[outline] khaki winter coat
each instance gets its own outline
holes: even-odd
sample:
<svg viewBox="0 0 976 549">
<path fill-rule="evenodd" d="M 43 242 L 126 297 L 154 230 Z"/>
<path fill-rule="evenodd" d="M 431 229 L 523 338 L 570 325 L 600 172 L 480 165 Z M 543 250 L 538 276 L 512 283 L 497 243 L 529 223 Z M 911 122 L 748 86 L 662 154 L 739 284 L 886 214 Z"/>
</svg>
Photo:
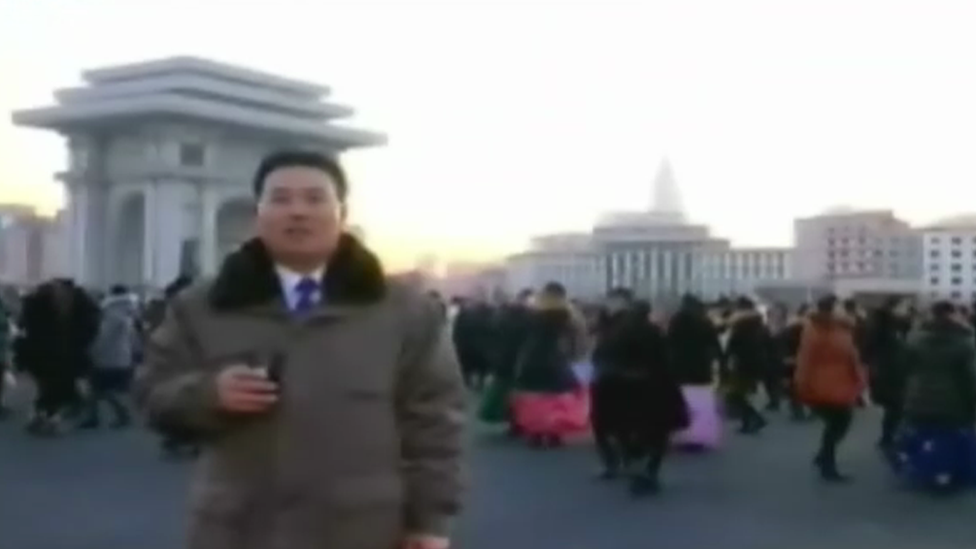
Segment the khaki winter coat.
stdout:
<svg viewBox="0 0 976 549">
<path fill-rule="evenodd" d="M 308 316 L 295 320 L 286 309 L 274 267 L 263 245 L 255 239 L 227 258 L 214 282 L 187 290 L 174 299 L 165 320 L 152 337 L 137 383 L 137 394 L 154 427 L 193 432 L 204 444 L 190 490 L 189 549 L 393 549 L 407 533 L 446 534 L 449 520 L 459 511 L 462 488 L 462 429 L 464 414 L 464 392 L 458 367 L 433 302 L 385 276 L 376 257 L 350 236 L 344 237 L 323 278 L 323 302 Z M 236 416 L 218 411 L 214 379 L 219 370 L 235 362 L 265 366 L 277 356 L 283 365 L 281 400 L 272 412 L 256 416 Z"/>
</svg>

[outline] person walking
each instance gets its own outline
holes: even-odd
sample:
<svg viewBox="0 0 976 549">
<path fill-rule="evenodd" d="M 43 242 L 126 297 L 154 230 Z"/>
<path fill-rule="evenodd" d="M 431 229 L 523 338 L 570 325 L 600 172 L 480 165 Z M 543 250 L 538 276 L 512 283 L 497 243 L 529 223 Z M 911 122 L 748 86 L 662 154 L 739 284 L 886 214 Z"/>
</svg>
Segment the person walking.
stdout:
<svg viewBox="0 0 976 549">
<path fill-rule="evenodd" d="M 436 306 L 408 281 L 387 277 L 377 256 L 345 229 L 348 186 L 344 171 L 334 159 L 315 152 L 286 151 L 266 156 L 255 174 L 256 235 L 224 260 L 215 278 L 187 289 L 172 300 L 162 324 L 150 338 L 136 384 L 137 400 L 155 428 L 175 427 L 194 432 L 202 448 L 191 493 L 187 549 L 303 549 L 313 547 L 336 549 L 443 549 L 448 547 L 452 520 L 460 511 L 462 491 L 462 446 L 466 396 L 462 376 Z"/>
<path fill-rule="evenodd" d="M 889 455 L 898 474 L 911 484 L 940 492 L 951 492 L 976 487 L 976 372 L 976 346 L 973 342 L 973 331 L 967 320 L 951 302 L 939 301 L 932 306 L 931 317 L 910 339 L 907 346 L 906 377 L 901 431 L 893 440 Z"/>
<path fill-rule="evenodd" d="M 809 405 L 824 423 L 820 444 L 814 463 L 823 479 L 828 482 L 844 482 L 850 479 L 839 472 L 837 462 L 837 448 L 846 436 L 852 423 L 854 409 L 866 385 L 865 376 L 854 341 L 853 326 L 850 320 L 838 310 L 838 302 L 835 296 L 829 295 L 818 300 L 815 311 L 805 325 L 802 333 L 795 375 L 795 386 L 802 401 Z"/>
<path fill-rule="evenodd" d="M 18 324 L 21 330 L 15 345 L 15 354 L 18 365 L 32 377 L 37 388 L 34 416 L 28 425 L 28 431 L 33 434 L 48 436 L 61 434 L 64 417 L 83 407 L 78 382 L 87 377 L 90 371 L 89 350 L 99 327 L 99 308 L 85 291 L 69 279 L 54 279 L 39 286 L 24 299 Z"/>
<path fill-rule="evenodd" d="M 110 289 L 109 295 L 101 303 L 101 319 L 98 333 L 91 347 L 92 370 L 89 379 L 91 391 L 87 404 L 88 408 L 86 417 L 78 426 L 84 429 L 93 429 L 101 426 L 100 405 L 104 402 L 109 406 L 113 414 L 112 428 L 126 427 L 130 422 L 130 415 L 127 407 L 123 401 L 123 395 L 128 392 L 134 367 L 139 339 L 137 324 L 138 313 L 136 301 L 127 288 L 119 284 Z"/>
</svg>

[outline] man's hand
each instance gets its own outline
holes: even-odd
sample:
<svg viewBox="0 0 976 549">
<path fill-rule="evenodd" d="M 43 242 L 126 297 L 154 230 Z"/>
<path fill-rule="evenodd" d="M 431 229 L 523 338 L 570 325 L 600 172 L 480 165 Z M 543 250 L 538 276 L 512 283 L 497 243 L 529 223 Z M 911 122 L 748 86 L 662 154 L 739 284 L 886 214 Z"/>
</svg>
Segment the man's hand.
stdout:
<svg viewBox="0 0 976 549">
<path fill-rule="evenodd" d="M 243 365 L 235 365 L 226 368 L 217 375 L 216 384 L 220 407 L 225 411 L 239 413 L 258 413 L 266 411 L 272 407 L 278 400 L 278 385 L 268 380 L 263 372 Z"/>
<path fill-rule="evenodd" d="M 449 549 L 450 545 L 449 539 L 445 537 L 424 535 L 412 535 L 407 537 L 401 549 Z"/>
</svg>

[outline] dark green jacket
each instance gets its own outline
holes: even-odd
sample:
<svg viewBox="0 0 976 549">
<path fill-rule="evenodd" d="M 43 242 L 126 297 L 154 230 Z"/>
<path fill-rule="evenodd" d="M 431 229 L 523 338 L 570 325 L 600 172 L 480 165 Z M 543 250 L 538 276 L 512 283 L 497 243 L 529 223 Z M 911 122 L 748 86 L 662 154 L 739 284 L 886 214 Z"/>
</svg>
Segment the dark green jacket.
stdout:
<svg viewBox="0 0 976 549">
<path fill-rule="evenodd" d="M 927 324 L 909 338 L 905 359 L 907 378 L 904 401 L 905 419 L 912 422 L 937 423 L 951 425 L 968 425 L 976 421 L 976 346 L 971 328 L 952 321 L 934 321 Z"/>
</svg>

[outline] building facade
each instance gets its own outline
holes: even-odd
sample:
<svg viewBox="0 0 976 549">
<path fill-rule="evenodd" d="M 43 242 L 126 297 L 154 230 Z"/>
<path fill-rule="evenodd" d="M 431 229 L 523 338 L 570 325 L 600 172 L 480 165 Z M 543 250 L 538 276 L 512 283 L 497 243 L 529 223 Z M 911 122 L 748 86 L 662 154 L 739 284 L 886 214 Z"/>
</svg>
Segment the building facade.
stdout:
<svg viewBox="0 0 976 549">
<path fill-rule="evenodd" d="M 49 217 L 38 215 L 31 207 L 16 205 L 0 205 L 0 284 L 28 287 L 64 273 L 63 256 L 60 217 Z"/>
<path fill-rule="evenodd" d="M 510 257 L 507 264 L 509 288 L 537 288 L 549 280 L 561 281 L 573 295 L 585 298 L 602 297 L 610 288 L 623 287 L 632 289 L 637 295 L 665 305 L 675 303 L 684 293 L 693 293 L 707 299 L 734 294 L 754 294 L 757 287 L 767 283 L 787 280 L 791 275 L 791 252 L 786 249 L 739 249 L 731 247 L 727 240 L 713 238 L 707 226 L 689 222 L 680 207 L 681 202 L 670 165 L 666 160 L 655 178 L 652 205 L 648 210 L 616 212 L 602 216 L 591 232 L 557 235 L 535 241 L 529 251 Z"/>
<path fill-rule="evenodd" d="M 352 115 L 350 108 L 324 101 L 330 91 L 326 87 L 202 59 L 181 57 L 83 72 L 85 86 L 57 91 L 57 105 L 16 112 L 12 118 L 17 125 L 57 131 L 66 137 L 70 164 L 59 176 L 68 189 L 66 231 L 69 274 L 83 284 L 103 287 L 115 283 L 161 288 L 181 273 L 213 274 L 221 258 L 249 235 L 253 210 L 251 177 L 261 158 L 276 148 L 303 148 L 336 155 L 350 148 L 377 145 L 385 141 L 381 135 L 332 124 L 335 120 Z"/>
<path fill-rule="evenodd" d="M 898 218 L 890 211 L 845 211 L 830 212 L 812 217 L 797 219 L 794 224 L 794 275 L 800 280 L 833 282 L 851 280 L 870 280 L 872 285 L 881 289 L 886 286 L 903 287 L 919 279 L 922 266 L 922 243 L 919 234 L 906 222 Z"/>
<path fill-rule="evenodd" d="M 976 215 L 968 215 L 944 220 L 928 227 L 921 229 L 923 246 L 923 273 L 920 286 L 923 297 L 930 299 L 949 299 L 959 302 L 973 302 L 976 298 Z"/>
<path fill-rule="evenodd" d="M 781 286 L 784 282 L 792 280 L 792 250 L 787 248 L 732 248 L 726 241 L 703 250 L 699 266 L 700 293 L 711 298 L 723 295 L 754 295 L 764 288 Z"/>
<path fill-rule="evenodd" d="M 506 293 L 513 295 L 524 289 L 537 289 L 550 281 L 557 281 L 564 285 L 569 293 L 575 297 L 592 298 L 602 295 L 605 290 L 602 259 L 595 247 L 590 233 L 560 233 L 535 238 L 527 251 L 508 257 L 505 262 L 503 287 Z"/>
</svg>

